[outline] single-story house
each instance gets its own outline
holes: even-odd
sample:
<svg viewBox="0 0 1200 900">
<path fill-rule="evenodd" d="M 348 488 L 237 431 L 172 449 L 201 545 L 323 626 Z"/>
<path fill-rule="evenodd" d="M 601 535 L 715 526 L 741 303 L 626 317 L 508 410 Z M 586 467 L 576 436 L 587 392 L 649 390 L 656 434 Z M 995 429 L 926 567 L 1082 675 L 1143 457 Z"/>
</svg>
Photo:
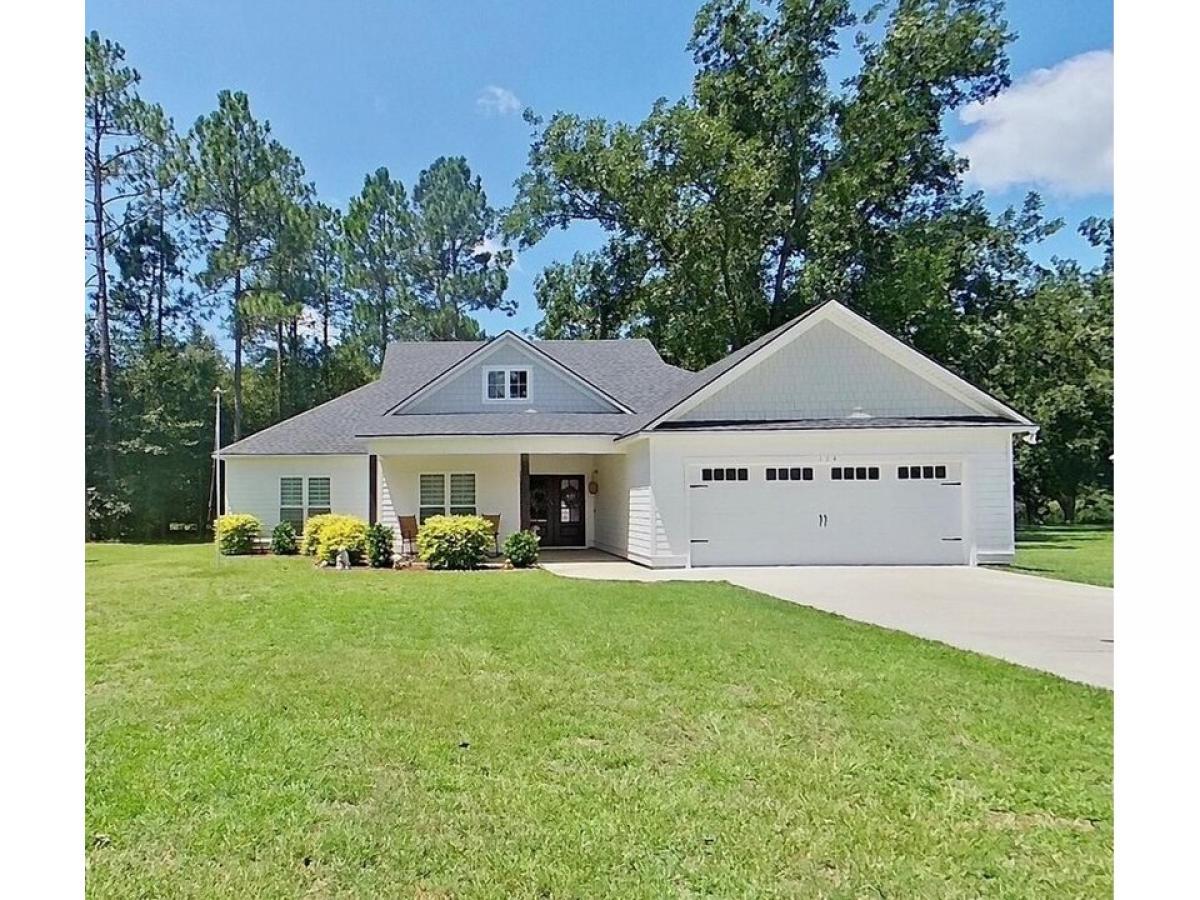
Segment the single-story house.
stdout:
<svg viewBox="0 0 1200 900">
<path fill-rule="evenodd" d="M 797 564 L 966 564 L 1011 562 L 1014 553 L 1013 437 L 1037 431 L 1030 420 L 838 303 L 827 301 L 697 373 L 668 365 L 647 340 L 531 340 L 509 331 L 482 342 L 392 342 L 378 380 L 221 449 L 225 511 L 256 514 L 267 527 L 333 510 L 398 527 L 399 517 L 444 514 L 500 515 L 500 539 L 517 529 L 535 528 L 543 546 L 597 548 L 652 567 Z"/>
</svg>

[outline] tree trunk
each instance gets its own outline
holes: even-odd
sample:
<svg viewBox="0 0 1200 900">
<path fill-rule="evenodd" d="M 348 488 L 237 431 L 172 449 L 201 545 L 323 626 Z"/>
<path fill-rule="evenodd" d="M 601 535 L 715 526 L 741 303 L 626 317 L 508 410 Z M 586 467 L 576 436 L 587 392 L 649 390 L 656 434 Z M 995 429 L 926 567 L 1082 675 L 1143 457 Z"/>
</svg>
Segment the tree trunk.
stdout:
<svg viewBox="0 0 1200 900">
<path fill-rule="evenodd" d="M 322 292 L 322 353 L 323 365 L 325 365 L 329 350 L 329 332 L 330 310 L 330 298 L 328 290 Z"/>
<path fill-rule="evenodd" d="M 1075 492 L 1065 492 L 1058 497 L 1059 503 L 1065 524 L 1074 524 L 1076 516 L 1076 507 L 1077 497 Z"/>
<path fill-rule="evenodd" d="M 102 423 L 105 467 L 110 487 L 116 483 L 116 468 L 113 447 L 112 359 L 106 265 L 106 235 L 104 225 L 103 168 L 101 160 L 101 122 L 95 120 L 93 128 L 94 137 L 92 166 L 93 183 L 94 251 L 97 282 L 96 299 L 96 317 L 100 355 L 99 383 L 102 412 Z"/>
<path fill-rule="evenodd" d="M 276 421 L 282 421 L 283 399 L 283 369 L 284 335 L 283 323 L 281 318 L 276 324 L 277 357 L 276 362 Z"/>
<path fill-rule="evenodd" d="M 158 188 L 158 252 L 156 286 L 156 315 L 155 344 L 156 348 L 161 349 L 163 342 L 163 330 L 164 304 L 166 287 L 165 264 L 165 212 L 163 200 L 162 189 Z"/>
<path fill-rule="evenodd" d="M 380 310 L 380 349 L 379 360 L 381 366 L 385 355 L 388 339 L 388 321 L 387 310 L 385 301 Z"/>
<path fill-rule="evenodd" d="M 241 440 L 242 424 L 242 369 L 243 331 L 240 313 L 240 301 L 242 293 L 242 274 L 239 267 L 234 274 L 234 290 L 232 310 L 234 346 L 234 368 L 233 377 L 234 399 L 233 441 Z"/>
</svg>

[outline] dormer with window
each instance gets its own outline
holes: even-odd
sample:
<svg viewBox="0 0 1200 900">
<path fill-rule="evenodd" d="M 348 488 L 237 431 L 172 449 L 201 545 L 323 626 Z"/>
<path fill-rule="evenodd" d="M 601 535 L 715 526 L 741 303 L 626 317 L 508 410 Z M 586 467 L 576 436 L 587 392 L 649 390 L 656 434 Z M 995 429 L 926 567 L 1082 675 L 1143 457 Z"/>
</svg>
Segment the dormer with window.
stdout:
<svg viewBox="0 0 1200 900">
<path fill-rule="evenodd" d="M 526 366 L 485 366 L 483 370 L 483 399 L 485 403 L 499 403 L 528 401 L 531 397 L 531 369 Z"/>
</svg>

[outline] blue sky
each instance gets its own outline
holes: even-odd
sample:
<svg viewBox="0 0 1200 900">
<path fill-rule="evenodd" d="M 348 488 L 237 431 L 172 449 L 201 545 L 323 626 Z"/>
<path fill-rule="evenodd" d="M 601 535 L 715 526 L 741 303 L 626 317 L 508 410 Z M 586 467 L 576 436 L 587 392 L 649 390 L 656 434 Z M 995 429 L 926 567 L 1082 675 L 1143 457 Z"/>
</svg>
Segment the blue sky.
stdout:
<svg viewBox="0 0 1200 900">
<path fill-rule="evenodd" d="M 312 0 L 171 2 L 88 0 L 85 25 L 124 45 L 128 61 L 143 74 L 143 95 L 162 104 L 182 131 L 214 106 L 216 93 L 225 88 L 247 91 L 255 115 L 269 120 L 277 137 L 301 157 L 323 200 L 342 206 L 360 188 L 364 174 L 384 164 L 410 187 L 420 170 L 441 155 L 465 155 L 496 206 L 507 204 L 526 159 L 530 134 L 515 105 L 547 114 L 560 110 L 638 122 L 656 98 L 685 96 L 694 69 L 685 47 L 699 0 L 657 0 L 653 3 L 541 0 L 489 4 L 422 0 L 333 3 Z M 1050 214 L 1066 218 L 1069 227 L 1038 251 L 1043 259 L 1055 254 L 1095 260 L 1072 230 L 1079 219 L 1112 212 L 1111 178 L 1097 148 L 1106 140 L 1111 171 L 1111 86 L 1108 90 L 1108 122 L 1104 122 L 1105 72 L 1111 73 L 1111 58 L 1090 51 L 1112 50 L 1112 7 L 1102 0 L 1009 0 L 1007 18 L 1018 37 L 1010 51 L 1015 93 L 970 123 L 948 123 L 952 141 L 965 141 L 978 158 L 989 203 L 995 210 L 1019 201 L 1031 186 L 1042 190 Z M 480 316 L 489 331 L 529 327 L 540 317 L 532 297 L 533 280 L 547 263 L 599 245 L 598 230 L 583 228 L 554 234 L 521 256 L 510 275 L 509 294 L 521 303 L 517 317 Z"/>
</svg>

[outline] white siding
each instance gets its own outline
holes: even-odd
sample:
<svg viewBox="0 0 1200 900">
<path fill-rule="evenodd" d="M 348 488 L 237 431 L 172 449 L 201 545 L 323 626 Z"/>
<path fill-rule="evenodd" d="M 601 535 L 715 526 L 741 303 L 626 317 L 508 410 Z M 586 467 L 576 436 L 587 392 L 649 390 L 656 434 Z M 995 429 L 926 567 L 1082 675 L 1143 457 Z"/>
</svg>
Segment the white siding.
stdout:
<svg viewBox="0 0 1200 900">
<path fill-rule="evenodd" d="M 599 489 L 596 500 L 594 545 L 601 549 L 642 562 L 650 563 L 654 558 L 656 514 L 650 476 L 649 441 L 641 440 L 629 444 L 624 455 L 596 456 Z"/>
<path fill-rule="evenodd" d="M 870 415 L 895 417 L 971 415 L 979 412 L 876 350 L 837 324 L 822 321 L 695 407 L 678 418 L 689 421 L 754 420 L 849 417 L 857 408 Z"/>
<path fill-rule="evenodd" d="M 752 432 L 689 434 L 655 434 L 649 439 L 653 484 L 653 501 L 650 512 L 655 518 L 658 533 L 652 541 L 652 566 L 686 565 L 690 544 L 686 467 L 689 462 L 717 463 L 783 461 L 835 462 L 839 456 L 876 459 L 881 464 L 962 462 L 964 475 L 964 538 L 968 543 L 967 558 L 973 562 L 1010 562 L 1013 551 L 1013 522 L 1010 435 L 1001 429 L 935 428 L 929 429 L 803 432 Z"/>
<path fill-rule="evenodd" d="M 616 412 L 620 411 L 587 388 L 547 364 L 518 345 L 514 344 L 489 353 L 484 359 L 466 366 L 463 371 L 402 410 L 402 414 L 509 412 L 531 409 L 544 412 Z M 485 403 L 483 399 L 483 373 L 486 368 L 507 365 L 523 367 L 530 369 L 529 402 L 501 402 Z"/>
<path fill-rule="evenodd" d="M 486 455 L 400 456 L 380 457 L 382 473 L 381 484 L 391 500 L 386 508 L 380 504 L 380 522 L 393 528 L 399 534 L 399 515 L 419 515 L 419 476 L 423 473 L 473 473 L 476 477 L 476 503 L 478 515 L 501 515 L 500 542 L 520 528 L 520 499 L 519 495 L 520 463 L 519 455 L 507 454 Z"/>
<path fill-rule="evenodd" d="M 251 514 L 258 517 L 268 533 L 279 521 L 280 477 L 302 477 L 306 479 L 310 477 L 330 477 L 331 512 L 357 516 L 366 519 L 368 515 L 369 485 L 368 457 L 364 455 L 312 455 L 308 456 L 224 456 L 226 511 Z"/>
</svg>

